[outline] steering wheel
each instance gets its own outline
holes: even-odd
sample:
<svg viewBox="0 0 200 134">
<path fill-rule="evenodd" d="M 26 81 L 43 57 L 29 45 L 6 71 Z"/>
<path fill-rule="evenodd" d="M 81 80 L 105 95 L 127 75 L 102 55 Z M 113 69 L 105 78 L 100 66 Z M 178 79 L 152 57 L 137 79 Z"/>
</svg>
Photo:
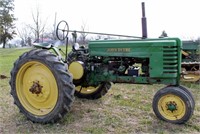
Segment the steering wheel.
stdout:
<svg viewBox="0 0 200 134">
<path fill-rule="evenodd" d="M 69 31 L 69 27 L 67 22 L 63 20 L 59 22 L 56 29 L 56 35 L 58 39 L 62 41 L 66 39 L 68 35 Z"/>
</svg>

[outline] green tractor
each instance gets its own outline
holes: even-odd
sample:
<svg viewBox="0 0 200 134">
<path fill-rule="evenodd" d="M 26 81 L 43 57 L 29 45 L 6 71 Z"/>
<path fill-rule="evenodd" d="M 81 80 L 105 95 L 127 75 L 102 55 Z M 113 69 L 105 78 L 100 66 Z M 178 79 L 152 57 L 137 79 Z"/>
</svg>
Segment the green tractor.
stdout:
<svg viewBox="0 0 200 134">
<path fill-rule="evenodd" d="M 11 94 L 14 98 L 14 102 L 25 116 L 33 122 L 44 123 L 53 123 L 63 118 L 64 115 L 69 112 L 70 109 L 74 100 L 74 95 L 80 98 L 95 99 L 100 98 L 106 94 L 111 87 L 111 83 L 149 84 L 166 84 L 167 86 L 159 90 L 154 96 L 152 104 L 153 110 L 156 116 L 160 119 L 168 122 L 177 124 L 184 123 L 190 119 L 194 111 L 195 103 L 192 95 L 190 91 L 184 87 L 180 85 L 181 67 L 181 51 L 182 43 L 180 39 L 176 38 L 168 38 L 148 39 L 145 24 L 145 18 L 143 15 L 143 35 L 141 39 L 106 40 L 96 40 L 88 42 L 88 47 L 80 46 L 75 42 L 72 47 L 72 51 L 67 55 L 67 48 L 66 51 L 66 57 L 63 58 L 59 49 L 51 45 L 36 45 L 37 48 L 23 54 L 17 59 L 11 72 L 11 78 L 10 82 L 11 90 Z M 68 43 L 68 33 L 73 32 L 74 38 L 77 32 L 82 32 L 84 31 L 70 31 L 68 25 L 65 21 L 61 21 L 58 25 L 56 30 L 57 36 L 60 40 L 66 40 L 66 47 Z"/>
</svg>

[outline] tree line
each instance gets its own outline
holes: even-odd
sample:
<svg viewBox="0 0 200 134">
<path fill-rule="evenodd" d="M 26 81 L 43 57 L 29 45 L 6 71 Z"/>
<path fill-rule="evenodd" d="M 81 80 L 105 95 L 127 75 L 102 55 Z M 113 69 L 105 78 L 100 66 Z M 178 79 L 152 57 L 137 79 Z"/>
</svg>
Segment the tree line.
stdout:
<svg viewBox="0 0 200 134">
<path fill-rule="evenodd" d="M 41 34 L 46 36 L 44 33 L 45 26 L 46 22 L 41 21 L 39 10 L 38 8 L 35 13 L 32 12 L 32 19 L 34 24 L 32 25 L 23 23 L 20 28 L 15 27 L 15 23 L 17 20 L 14 15 L 14 9 L 15 5 L 14 4 L 14 0 L 0 0 L 0 44 L 3 44 L 3 47 L 4 49 L 8 41 L 12 39 L 17 35 L 21 40 L 21 42 L 22 46 L 27 44 L 30 45 L 31 45 L 32 40 L 34 37 L 34 40 L 41 38 Z M 55 38 L 54 36 L 53 38 Z"/>
<path fill-rule="evenodd" d="M 20 38 L 21 40 L 21 46 L 31 46 L 32 42 L 35 40 L 46 38 L 54 40 L 58 40 L 57 39 L 55 35 L 55 30 L 56 24 L 54 24 L 51 28 L 47 28 L 46 23 L 47 25 L 47 18 L 46 20 L 42 20 L 41 13 L 40 15 L 39 7 L 35 7 L 37 8 L 35 12 L 32 11 L 31 16 L 32 14 L 32 20 L 33 24 L 29 24 L 23 23 L 20 27 L 16 27 L 15 24 L 15 23 L 17 20 L 14 15 L 14 10 L 15 6 L 14 4 L 14 0 L 0 0 L 0 44 L 3 44 L 3 48 L 5 48 L 8 41 L 12 39 L 16 36 Z M 88 42 L 87 35 L 88 34 L 80 34 L 82 35 L 78 35 L 77 42 L 82 43 L 80 44 L 85 44 Z M 83 23 L 82 27 L 81 25 L 81 30 L 84 31 L 85 31 L 86 27 L 86 23 Z M 70 42 L 73 42 L 72 36 L 70 39 Z"/>
<path fill-rule="evenodd" d="M 35 11 L 31 13 L 32 17 L 32 24 L 29 24 L 23 23 L 19 28 L 14 25 L 17 20 L 14 15 L 14 9 L 15 5 L 14 4 L 14 0 L 0 0 L 0 44 L 3 44 L 3 48 L 5 48 L 8 41 L 12 39 L 16 36 L 18 36 L 21 40 L 21 46 L 31 46 L 33 41 L 41 39 L 46 38 L 54 40 L 57 40 L 55 33 L 56 21 L 54 23 L 51 28 L 47 27 L 47 17 L 44 21 L 44 18 L 42 19 L 39 8 L 37 6 Z M 87 36 L 89 35 L 85 33 L 82 33 L 78 34 L 77 39 L 76 41 L 81 44 L 87 44 L 88 40 L 101 39 L 110 39 L 115 38 L 117 37 L 105 36 L 101 35 L 91 36 Z M 82 22 L 81 29 L 81 31 L 89 31 L 85 22 Z M 160 37 L 167 37 L 167 32 L 163 31 Z M 74 41 L 72 37 L 71 35 L 68 42 L 71 43 Z M 196 40 L 200 41 L 200 37 Z M 55 13 L 55 17 L 56 19 L 56 15 Z"/>
</svg>

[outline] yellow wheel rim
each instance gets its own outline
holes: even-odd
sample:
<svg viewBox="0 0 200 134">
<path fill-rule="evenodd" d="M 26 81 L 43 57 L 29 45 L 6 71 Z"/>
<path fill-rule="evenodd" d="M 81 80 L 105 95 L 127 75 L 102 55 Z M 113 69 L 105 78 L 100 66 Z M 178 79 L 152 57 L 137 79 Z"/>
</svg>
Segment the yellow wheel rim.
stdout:
<svg viewBox="0 0 200 134">
<path fill-rule="evenodd" d="M 186 111 L 186 106 L 183 100 L 179 97 L 175 95 L 171 94 L 168 94 L 160 98 L 159 102 L 158 103 L 158 109 L 161 115 L 165 118 L 169 120 L 176 120 L 180 119 L 185 115 Z"/>
<path fill-rule="evenodd" d="M 20 102 L 25 109 L 32 114 L 36 115 L 41 116 L 45 115 L 51 112 L 54 108 L 56 104 L 58 97 L 58 89 L 56 81 L 54 76 L 48 67 L 41 63 L 36 61 L 32 61 L 25 63 L 19 70 L 16 77 L 16 90 L 18 98 Z"/>
<path fill-rule="evenodd" d="M 89 86 L 91 87 L 86 87 L 76 86 L 75 88 L 77 92 L 80 92 L 82 94 L 91 94 L 98 90 L 99 86 L 95 87 Z"/>
</svg>

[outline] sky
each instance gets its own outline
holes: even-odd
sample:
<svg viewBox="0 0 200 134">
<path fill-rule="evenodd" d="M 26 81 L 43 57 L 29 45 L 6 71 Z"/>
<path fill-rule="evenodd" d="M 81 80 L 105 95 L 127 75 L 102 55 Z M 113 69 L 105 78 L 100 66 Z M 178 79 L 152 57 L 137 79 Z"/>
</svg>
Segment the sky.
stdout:
<svg viewBox="0 0 200 134">
<path fill-rule="evenodd" d="M 35 13 L 36 9 L 38 8 L 43 21 L 46 21 L 46 27 L 50 27 L 53 28 L 56 13 L 56 25 L 59 21 L 64 20 L 68 22 L 70 30 L 81 30 L 81 27 L 85 22 L 86 26 L 86 30 L 90 32 L 100 32 L 107 33 L 128 35 L 137 36 L 142 36 L 141 27 L 141 19 L 142 15 L 141 6 L 141 2 L 145 2 L 146 12 L 147 21 L 148 37 L 152 38 L 156 38 L 161 35 L 162 31 L 165 30 L 169 37 L 178 37 L 182 39 L 195 39 L 200 37 L 200 0 L 142 0 L 80 0 L 15 0 L 15 16 L 18 20 L 17 19 L 16 25 L 19 29 L 22 24 L 33 24 L 32 13 Z"/>
</svg>

